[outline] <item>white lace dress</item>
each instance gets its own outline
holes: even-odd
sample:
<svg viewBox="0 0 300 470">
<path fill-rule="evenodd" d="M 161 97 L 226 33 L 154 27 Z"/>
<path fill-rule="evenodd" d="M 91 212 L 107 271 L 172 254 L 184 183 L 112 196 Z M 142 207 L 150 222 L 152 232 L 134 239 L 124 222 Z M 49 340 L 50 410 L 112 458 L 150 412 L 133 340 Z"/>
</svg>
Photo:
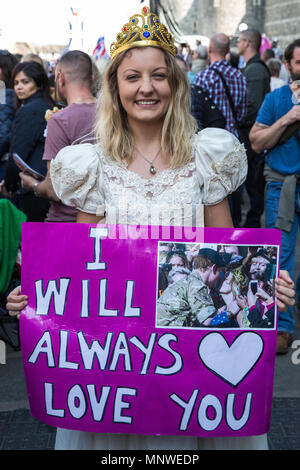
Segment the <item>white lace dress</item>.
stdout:
<svg viewBox="0 0 300 470">
<path fill-rule="evenodd" d="M 244 148 L 233 135 L 224 130 L 208 128 L 193 137 L 193 154 L 189 163 L 179 169 L 168 169 L 147 180 L 127 169 L 126 164 L 118 164 L 105 156 L 100 144 L 82 144 L 64 148 L 51 163 L 50 174 L 55 192 L 64 203 L 84 212 L 92 214 L 105 215 L 106 224 L 123 223 L 138 225 L 181 225 L 190 226 L 196 223 L 198 227 L 203 225 L 203 205 L 216 205 L 243 183 L 247 173 L 247 160 Z M 58 429 L 55 449 L 142 450 L 163 450 L 236 449 L 267 449 L 267 436 L 235 438 L 204 438 L 173 436 L 149 436 L 110 434 L 99 434 Z"/>
</svg>

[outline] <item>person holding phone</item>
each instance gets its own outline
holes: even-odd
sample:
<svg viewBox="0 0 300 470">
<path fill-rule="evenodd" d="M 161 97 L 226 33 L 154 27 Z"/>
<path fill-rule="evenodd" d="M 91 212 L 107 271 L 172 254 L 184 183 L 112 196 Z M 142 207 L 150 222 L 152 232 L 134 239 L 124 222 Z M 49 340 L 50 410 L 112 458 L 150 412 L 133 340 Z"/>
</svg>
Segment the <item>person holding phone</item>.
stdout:
<svg viewBox="0 0 300 470">
<path fill-rule="evenodd" d="M 300 171 L 300 135 L 299 131 L 300 121 L 299 91 L 300 69 L 300 41 L 298 37 L 286 47 L 284 55 L 284 64 L 287 71 L 290 75 L 290 83 L 279 88 L 268 94 L 263 102 L 249 136 L 252 147 L 255 152 L 267 151 L 265 160 L 264 171 L 266 182 L 266 200 L 265 204 L 266 220 L 266 228 L 271 228 L 281 229 L 281 269 L 287 270 L 292 278 L 294 272 L 295 256 L 300 220 L 300 181 L 299 177 Z M 279 315 L 277 349 L 281 353 L 287 353 L 293 339 L 295 324 L 293 309 L 289 308 L 287 312 Z M 297 281 L 297 295 L 300 300 L 300 277 Z"/>
<path fill-rule="evenodd" d="M 14 117 L 14 92 L 11 80 L 11 74 L 13 69 L 17 63 L 17 58 L 6 50 L 0 50 L 0 182 L 5 176 L 6 168 L 7 166 L 8 154 L 12 125 Z"/>
<path fill-rule="evenodd" d="M 52 108 L 54 104 L 51 97 L 50 92 L 49 80 L 44 69 L 39 63 L 31 61 L 19 63 L 13 70 L 12 77 L 16 100 L 16 110 L 13 124 L 9 151 L 10 155 L 5 177 L 0 187 L 0 190 L 4 196 L 12 197 L 12 201 L 26 214 L 28 221 L 37 222 L 44 221 L 48 210 L 49 204 L 46 199 L 38 198 L 31 192 L 20 188 L 19 169 L 15 163 L 12 154 L 16 153 L 31 167 L 43 175 L 46 175 L 47 169 L 46 162 L 41 159 L 44 152 L 46 124 L 45 115 L 48 108 Z"/>
<path fill-rule="evenodd" d="M 250 282 L 250 287 L 253 294 L 254 296 L 257 292 L 258 288 L 258 282 L 257 280 L 253 280 L 251 281 Z"/>
</svg>

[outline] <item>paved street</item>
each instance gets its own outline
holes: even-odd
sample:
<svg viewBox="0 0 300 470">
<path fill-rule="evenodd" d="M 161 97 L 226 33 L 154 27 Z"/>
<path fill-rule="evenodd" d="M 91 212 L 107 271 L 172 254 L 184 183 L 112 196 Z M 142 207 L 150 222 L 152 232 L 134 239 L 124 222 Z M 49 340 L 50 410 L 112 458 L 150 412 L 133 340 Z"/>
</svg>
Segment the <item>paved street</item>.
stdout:
<svg viewBox="0 0 300 470">
<path fill-rule="evenodd" d="M 55 440 L 55 429 L 38 421 L 30 415 L 20 353 L 7 349 L 7 365 L 0 365 L 0 450 L 23 449 L 53 449 Z M 270 448 L 276 450 L 300 450 L 300 365 L 293 365 L 291 359 L 292 351 L 286 356 L 278 356 L 276 360 L 273 407 L 271 426 L 269 436 Z M 297 326 L 294 338 L 300 340 L 300 318 L 298 313 L 297 317 Z"/>
</svg>

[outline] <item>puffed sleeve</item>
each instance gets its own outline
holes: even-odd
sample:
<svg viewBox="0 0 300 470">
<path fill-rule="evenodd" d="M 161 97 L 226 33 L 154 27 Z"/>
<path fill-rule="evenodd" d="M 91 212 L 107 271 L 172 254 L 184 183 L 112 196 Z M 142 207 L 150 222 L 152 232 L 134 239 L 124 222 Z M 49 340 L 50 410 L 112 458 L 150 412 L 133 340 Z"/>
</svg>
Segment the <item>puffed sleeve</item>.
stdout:
<svg viewBox="0 0 300 470">
<path fill-rule="evenodd" d="M 236 190 L 245 180 L 247 175 L 247 155 L 244 147 L 234 135 L 223 129 L 211 128 L 206 128 L 194 136 L 193 145 L 197 177 L 203 194 L 202 203 L 205 205 L 212 205 L 217 204 L 223 200 L 230 194 Z"/>
<path fill-rule="evenodd" d="M 65 204 L 84 212 L 92 214 L 103 215 L 105 210 L 104 203 L 104 198 L 102 190 L 103 186 L 102 180 L 103 176 L 101 158 L 97 150 L 97 146 L 88 143 L 68 146 L 59 151 L 56 157 L 51 161 L 50 168 L 50 175 L 53 188 L 59 199 Z"/>
</svg>

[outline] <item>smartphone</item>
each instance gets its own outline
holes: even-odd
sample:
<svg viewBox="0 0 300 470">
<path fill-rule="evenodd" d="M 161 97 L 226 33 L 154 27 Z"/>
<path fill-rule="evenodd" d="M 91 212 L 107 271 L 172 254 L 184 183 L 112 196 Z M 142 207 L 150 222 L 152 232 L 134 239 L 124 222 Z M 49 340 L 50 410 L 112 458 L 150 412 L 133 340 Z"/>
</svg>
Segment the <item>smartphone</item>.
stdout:
<svg viewBox="0 0 300 470">
<path fill-rule="evenodd" d="M 257 280 L 253 280 L 251 281 L 250 282 L 250 286 L 251 290 L 254 295 L 257 293 L 258 287 L 258 282 Z"/>
</svg>

